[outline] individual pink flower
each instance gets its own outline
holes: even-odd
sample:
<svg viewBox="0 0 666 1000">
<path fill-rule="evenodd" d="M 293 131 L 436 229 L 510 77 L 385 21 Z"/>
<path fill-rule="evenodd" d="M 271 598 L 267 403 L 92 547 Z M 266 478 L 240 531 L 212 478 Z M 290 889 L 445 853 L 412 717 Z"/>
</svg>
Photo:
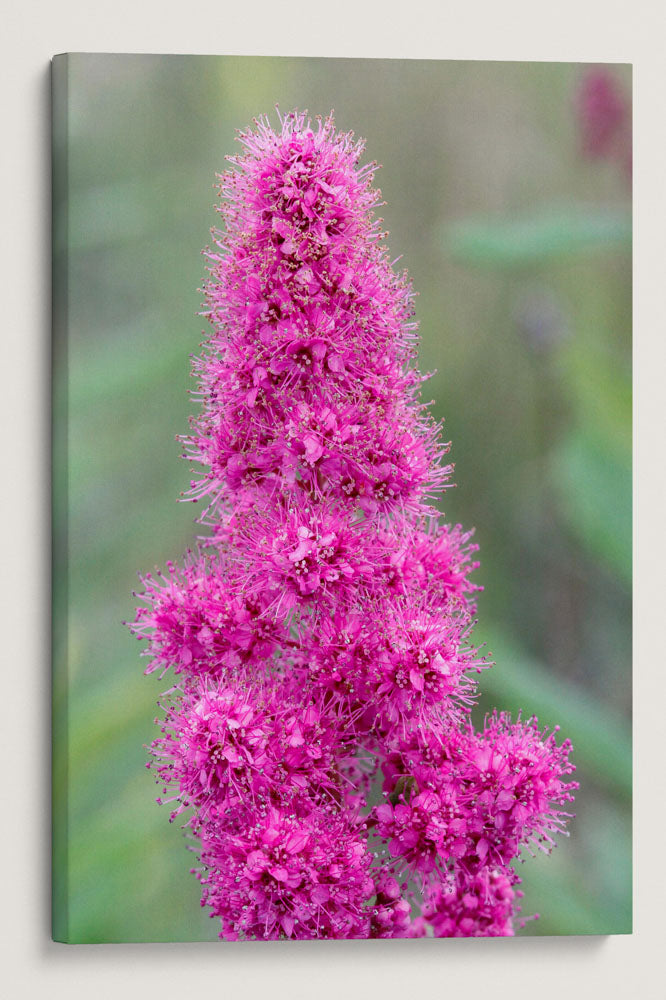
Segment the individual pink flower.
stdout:
<svg viewBox="0 0 666 1000">
<path fill-rule="evenodd" d="M 264 596 L 241 597 L 229 564 L 219 555 L 191 556 L 182 568 L 168 563 L 169 576 L 146 574 L 142 579 L 145 589 L 141 596 L 148 606 L 138 609 L 135 621 L 130 627 L 137 638 L 150 640 L 144 653 L 153 658 L 145 673 L 160 669 L 164 672 L 172 666 L 175 673 L 220 675 L 252 660 L 266 661 L 278 647 L 289 643 L 288 630 L 264 614 L 267 603 Z"/>
<path fill-rule="evenodd" d="M 182 700 L 168 708 L 162 728 L 163 736 L 153 742 L 152 750 L 158 770 L 159 780 L 165 783 L 164 794 L 170 789 L 181 803 L 173 816 L 190 806 L 196 806 L 203 816 L 209 807 L 225 808 L 236 800 L 252 794 L 263 784 L 263 776 L 268 760 L 268 743 L 271 725 L 269 712 L 255 695 L 236 687 L 224 687 L 208 681 L 183 696 Z"/>
</svg>

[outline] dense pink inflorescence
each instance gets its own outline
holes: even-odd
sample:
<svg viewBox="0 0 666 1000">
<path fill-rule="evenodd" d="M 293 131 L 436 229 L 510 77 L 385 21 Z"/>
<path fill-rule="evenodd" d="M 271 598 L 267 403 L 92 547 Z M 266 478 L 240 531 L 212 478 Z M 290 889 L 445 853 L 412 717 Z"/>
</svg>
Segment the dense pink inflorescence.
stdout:
<svg viewBox="0 0 666 1000">
<path fill-rule="evenodd" d="M 380 195 L 372 186 L 374 165 L 359 167 L 363 145 L 325 123 L 294 114 L 282 118 L 276 134 L 265 119 L 239 138 L 244 151 L 220 182 L 224 231 L 216 232 L 205 293 L 213 334 L 194 364 L 202 410 L 184 441 L 186 458 L 201 471 L 192 481 L 190 499 L 206 501 L 202 521 L 212 530 L 183 565 L 144 579 L 144 602 L 131 629 L 148 643 L 149 671 L 175 672 L 150 761 L 174 817 L 183 815 L 199 846 L 202 901 L 220 921 L 222 938 L 314 938 L 512 935 L 519 880 L 511 865 L 523 850 L 549 849 L 564 825 L 575 784 L 570 780 L 569 744 L 539 733 L 536 724 L 494 714 L 477 733 L 470 722 L 476 675 L 487 665 L 470 640 L 478 587 L 470 580 L 476 547 L 462 527 L 444 524 L 431 501 L 449 480 L 438 429 L 420 402 L 411 290 L 406 277 L 393 271 L 374 212 Z"/>
</svg>

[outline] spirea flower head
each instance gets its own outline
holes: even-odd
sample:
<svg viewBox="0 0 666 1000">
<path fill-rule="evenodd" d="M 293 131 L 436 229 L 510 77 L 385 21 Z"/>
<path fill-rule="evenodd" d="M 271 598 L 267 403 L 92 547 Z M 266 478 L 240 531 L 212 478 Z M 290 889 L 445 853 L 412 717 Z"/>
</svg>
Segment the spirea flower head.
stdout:
<svg viewBox="0 0 666 1000">
<path fill-rule="evenodd" d="M 439 429 L 420 401 L 411 286 L 391 265 L 376 212 L 381 197 L 372 185 L 375 165 L 361 165 L 363 144 L 335 130 L 332 118 L 314 123 L 296 112 L 281 118 L 276 132 L 265 118 L 239 137 L 243 151 L 220 181 L 222 231 L 214 231 L 204 309 L 213 331 L 194 363 L 200 409 L 183 441 L 184 455 L 196 470 L 187 498 L 205 503 L 200 520 L 209 530 L 181 567 L 143 577 L 143 603 L 131 627 L 152 660 L 146 671 L 174 672 L 150 763 L 162 793 L 198 845 L 203 903 L 219 921 L 223 938 L 394 937 L 513 934 L 518 880 L 512 866 L 523 850 L 548 849 L 566 822 L 574 788 L 568 742 L 540 733 L 536 725 L 494 714 L 478 733 L 469 719 L 479 673 L 490 664 L 471 640 L 479 586 L 470 577 L 478 565 L 470 532 L 444 523 L 432 501 L 450 479 Z"/>
<path fill-rule="evenodd" d="M 516 903 L 521 894 L 519 890 L 514 889 L 511 876 L 499 869 L 483 868 L 467 880 L 452 875 L 427 890 L 423 914 L 424 920 L 431 925 L 435 937 L 459 937 L 512 936 L 514 932 L 514 919 L 518 911 Z"/>
<path fill-rule="evenodd" d="M 274 806 L 246 826 L 207 826 L 202 833 L 202 860 L 205 866 L 199 877 L 204 889 L 203 901 L 221 921 L 224 936 L 232 940 L 239 938 L 355 938 L 368 936 L 370 913 L 369 901 L 374 893 L 374 883 L 371 876 L 371 856 L 357 830 L 347 824 L 340 813 L 318 807 L 300 818 Z"/>
</svg>

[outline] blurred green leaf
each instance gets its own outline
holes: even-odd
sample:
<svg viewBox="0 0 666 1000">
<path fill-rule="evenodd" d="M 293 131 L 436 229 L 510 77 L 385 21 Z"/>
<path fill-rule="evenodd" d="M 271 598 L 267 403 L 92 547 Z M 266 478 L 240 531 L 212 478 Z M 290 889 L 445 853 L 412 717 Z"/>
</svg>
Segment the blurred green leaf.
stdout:
<svg viewBox="0 0 666 1000">
<path fill-rule="evenodd" d="M 187 841 L 179 824 L 167 825 L 168 806 L 160 810 L 151 795 L 151 783 L 144 769 L 120 790 L 99 802 L 97 807 L 88 811 L 85 821 L 77 824 L 71 838 L 72 879 L 70 943 L 215 940 L 220 926 L 198 906 L 199 886 L 190 871 L 195 858 L 187 852 Z M 171 906 L 159 905 L 165 899 L 171 901 Z"/>
<path fill-rule="evenodd" d="M 561 357 L 562 370 L 568 392 L 571 396 L 578 422 L 604 441 L 604 451 L 615 450 L 628 464 L 631 460 L 632 438 L 632 382 L 631 369 L 627 362 L 608 346 L 608 339 L 602 324 L 593 343 L 590 336 L 578 335 L 571 337 Z"/>
<path fill-rule="evenodd" d="M 498 666 L 484 673 L 482 685 L 484 694 L 500 707 L 515 713 L 520 709 L 526 715 L 536 715 L 541 724 L 562 726 L 564 735 L 573 742 L 575 763 L 593 774 L 601 784 L 624 796 L 632 796 L 632 748 L 630 728 L 622 717 L 581 688 L 560 676 L 555 676 L 541 664 L 527 657 L 502 632 L 492 631 L 487 636 L 487 643 Z"/>
<path fill-rule="evenodd" d="M 185 391 L 179 392 L 181 385 L 186 385 L 189 369 L 189 359 L 182 339 L 165 337 L 157 352 L 154 345 L 159 341 L 160 314 L 144 314 L 125 328 L 109 330 L 106 337 L 89 345 L 84 367 L 75 370 L 70 376 L 68 404 L 74 415 L 84 414 L 89 422 L 105 406 L 111 407 L 126 400 L 133 394 L 143 394 L 148 397 L 157 392 L 162 381 L 176 397 L 175 404 L 188 403 Z"/>
<path fill-rule="evenodd" d="M 632 924 L 632 882 L 631 817 L 618 803 L 597 796 L 587 788 L 579 794 L 576 804 L 576 816 L 571 825 L 571 838 L 560 839 L 550 857 L 525 858 L 525 864 L 517 866 L 517 871 L 523 882 L 524 899 L 521 903 L 522 912 L 527 916 L 539 911 L 542 919 L 526 924 L 526 934 L 551 934 L 630 933 Z"/>
<path fill-rule="evenodd" d="M 489 219 L 465 219 L 449 226 L 445 239 L 447 248 L 457 260 L 467 264 L 494 267 L 521 267 L 577 252 L 630 246 L 632 237 L 632 223 L 630 213 L 620 210 L 590 210 L 581 206 L 578 210 L 553 208 L 546 208 L 537 213 L 519 218 Z"/>
<path fill-rule="evenodd" d="M 108 183 L 72 190 L 68 201 L 69 223 L 69 250 L 88 253 L 99 249 L 107 251 L 115 245 L 125 247 L 133 242 L 144 242 L 152 235 L 163 230 L 166 219 L 172 226 L 176 218 L 188 221 L 191 211 L 191 199 L 185 198 L 176 202 L 169 201 L 169 195 L 173 190 L 183 186 L 183 169 L 179 165 L 169 168 L 161 167 L 159 172 L 146 176 L 118 179 Z M 194 198 L 198 193 L 197 182 L 201 180 L 200 189 L 204 190 L 214 182 L 213 172 L 208 173 L 204 165 L 192 170 L 189 177 L 190 191 Z"/>
<path fill-rule="evenodd" d="M 526 894 L 521 903 L 522 914 L 527 918 L 536 912 L 540 913 L 540 920 L 533 922 L 528 922 L 525 929 L 526 935 L 562 934 L 614 934 L 631 932 L 631 895 L 626 893 L 620 903 L 612 907 L 605 906 L 602 898 L 592 896 L 576 871 L 557 863 L 559 854 L 556 850 L 542 865 L 530 858 L 525 868 L 517 871 L 524 881 L 521 890 Z"/>
<path fill-rule="evenodd" d="M 631 464 L 620 460 L 614 450 L 608 448 L 606 442 L 587 430 L 579 429 L 566 436 L 550 461 L 553 487 L 559 496 L 562 510 L 571 531 L 582 546 L 596 558 L 600 558 L 630 586 L 632 579 L 632 495 Z"/>
</svg>

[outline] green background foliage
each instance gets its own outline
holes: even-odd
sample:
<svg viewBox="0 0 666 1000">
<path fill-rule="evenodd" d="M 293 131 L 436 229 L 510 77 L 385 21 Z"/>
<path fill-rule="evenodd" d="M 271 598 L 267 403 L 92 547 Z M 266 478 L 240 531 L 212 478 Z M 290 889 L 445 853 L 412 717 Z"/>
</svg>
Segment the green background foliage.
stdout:
<svg viewBox="0 0 666 1000">
<path fill-rule="evenodd" d="M 580 65 L 229 57 L 74 55 L 58 71 L 67 88 L 67 113 L 56 136 L 55 239 L 56 304 L 68 335 L 54 342 L 55 429 L 54 728 L 55 913 L 59 936 L 75 942 L 214 940 L 218 928 L 198 906 L 199 892 L 181 830 L 154 801 L 158 790 L 145 766 L 157 699 L 168 681 L 143 676 L 138 646 L 120 622 L 134 615 L 137 574 L 181 556 L 196 540 L 195 507 L 175 502 L 189 482 L 176 440 L 196 404 L 190 397 L 189 358 L 201 342 L 202 249 L 216 223 L 214 177 L 235 150 L 234 132 L 275 107 L 335 115 L 337 126 L 367 138 L 367 159 L 379 161 L 388 244 L 413 279 L 422 338 L 420 368 L 437 372 L 424 389 L 453 444 L 456 489 L 447 491 L 442 505 L 450 521 L 475 527 L 481 553 L 478 643 L 485 643 L 496 665 L 482 675 L 477 720 L 494 707 L 531 714 L 573 739 L 580 786 L 571 832 L 549 859 L 530 860 L 523 866 L 524 914 L 542 913 L 522 934 L 604 934 L 631 930 L 631 206 L 628 180 L 613 163 L 582 159 L 574 102 L 585 68 Z M 608 67 L 628 99 L 632 85 L 629 66 Z"/>
</svg>

